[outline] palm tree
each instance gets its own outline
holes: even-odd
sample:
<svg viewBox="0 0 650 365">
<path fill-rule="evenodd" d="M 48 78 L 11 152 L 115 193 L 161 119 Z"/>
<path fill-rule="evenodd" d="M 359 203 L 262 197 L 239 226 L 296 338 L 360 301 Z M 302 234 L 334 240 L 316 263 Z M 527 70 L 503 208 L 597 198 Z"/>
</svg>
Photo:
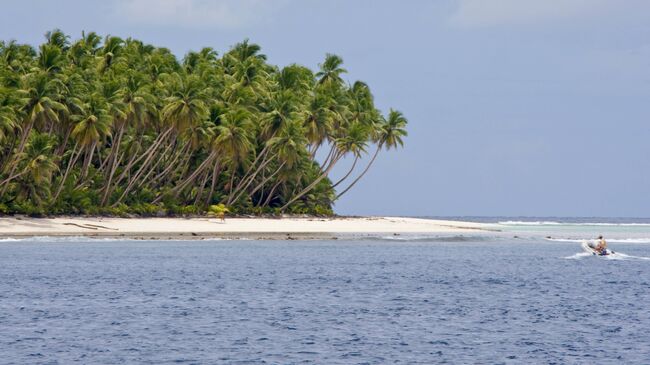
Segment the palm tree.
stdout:
<svg viewBox="0 0 650 365">
<path fill-rule="evenodd" d="M 351 153 L 356 156 L 364 152 L 367 145 L 368 131 L 366 127 L 359 123 L 353 123 L 342 137 L 335 139 L 334 146 L 335 151 L 330 160 L 325 170 L 308 185 L 286 203 L 280 210 L 284 210 L 313 189 L 326 177 L 338 161 L 347 153 Z"/>
<path fill-rule="evenodd" d="M 408 122 L 401 112 L 391 109 L 387 119 L 378 126 L 378 133 L 377 148 L 371 160 L 363 171 L 349 186 L 336 196 L 335 200 L 337 200 L 354 186 L 366 173 L 374 162 L 379 152 L 384 145 L 387 150 L 403 146 L 403 137 L 407 137 L 407 133 L 405 129 Z"/>
<path fill-rule="evenodd" d="M 310 153 L 313 160 L 317 151 L 320 147 L 328 138 L 331 132 L 335 113 L 328 108 L 328 107 L 332 102 L 331 98 L 325 93 L 316 93 L 308 107 L 304 123 L 306 131 L 306 136 L 310 146 Z"/>
<path fill-rule="evenodd" d="M 114 117 L 114 124 L 113 139 L 107 159 L 107 167 L 106 171 L 107 175 L 106 182 L 102 189 L 104 193 L 102 197 L 101 205 L 105 206 L 113 189 L 113 178 L 121 162 L 120 155 L 120 149 L 125 131 L 130 126 L 138 130 L 142 130 L 147 120 L 148 115 L 148 111 L 154 109 L 154 96 L 150 93 L 144 77 L 141 73 L 131 71 L 127 73 L 123 79 L 117 79 L 113 81 L 118 85 L 123 82 L 125 86 L 116 90 L 114 87 L 105 87 L 104 94 L 110 104 L 110 112 Z M 130 162 L 125 168 L 125 172 L 132 166 Z M 130 160 L 133 164 L 135 159 Z"/>
<path fill-rule="evenodd" d="M 44 44 L 40 46 L 39 53 L 38 65 L 40 69 L 47 73 L 52 74 L 59 72 L 63 66 L 65 61 L 62 50 L 58 46 L 49 44 Z"/>
<path fill-rule="evenodd" d="M 53 146 L 52 138 L 43 133 L 34 133 L 30 137 L 25 149 L 23 159 L 24 163 L 18 174 L 14 178 L 20 178 L 20 184 L 16 184 L 18 191 L 16 195 L 24 201 L 30 201 L 40 207 L 48 198 L 50 190 L 50 184 L 52 175 L 58 168 L 52 158 L 51 153 Z"/>
<path fill-rule="evenodd" d="M 17 92 L 26 101 L 22 113 L 24 116 L 21 135 L 18 147 L 13 156 L 18 158 L 22 154 L 29 135 L 33 127 L 36 123 L 40 123 L 44 125 L 58 121 L 59 117 L 58 112 L 66 109 L 64 105 L 59 102 L 61 82 L 55 78 L 51 78 L 45 73 L 41 72 L 25 76 L 25 82 L 26 89 L 22 89 Z M 8 184 L 11 180 L 20 159 L 14 157 L 14 160 L 9 162 L 7 166 L 9 166 L 8 179 L 0 183 L 1 190 L 0 195 L 4 195 L 7 190 Z"/>
<path fill-rule="evenodd" d="M 332 84 L 339 85 L 344 83 L 341 77 L 342 74 L 347 73 L 347 70 L 341 67 L 343 63 L 343 59 L 337 55 L 331 54 L 327 54 L 324 62 L 319 65 L 320 71 L 315 75 L 319 80 L 319 84 Z"/>
<path fill-rule="evenodd" d="M 72 131 L 72 135 L 82 149 L 86 148 L 86 155 L 82 170 L 81 178 L 84 179 L 86 177 L 97 143 L 102 139 L 110 134 L 111 126 L 113 119 L 108 111 L 109 105 L 101 94 L 93 94 L 85 104 L 80 116 L 76 116 L 77 123 Z"/>
<path fill-rule="evenodd" d="M 306 147 L 308 142 L 305 133 L 304 127 L 298 121 L 294 121 L 287 124 L 278 134 L 278 136 L 271 138 L 268 143 L 274 151 L 277 158 L 277 167 L 250 192 L 251 196 L 273 179 L 285 169 L 293 169 L 307 154 Z M 273 187 L 269 194 L 269 199 L 275 189 Z"/>
<path fill-rule="evenodd" d="M 4 75 L 6 86 L 18 86 L 18 84 L 20 77 L 30 72 L 35 62 L 36 52 L 30 45 L 21 45 L 13 40 L 7 43 L 3 43 L 0 48 L 0 59 L 2 62 L 11 73 Z M 6 82 L 10 80 L 10 84 Z"/>
<path fill-rule="evenodd" d="M 251 113 L 243 109 L 235 109 L 222 116 L 222 123 L 217 128 L 218 133 L 213 143 L 213 147 L 216 152 L 223 156 L 222 158 L 229 161 L 230 182 L 228 186 L 229 192 L 229 196 L 231 196 L 234 188 L 234 179 L 236 175 L 236 170 L 241 164 L 252 148 L 252 144 L 249 130 L 251 129 Z"/>
<path fill-rule="evenodd" d="M 26 102 L 26 99 L 20 97 L 10 89 L 0 86 L 0 144 L 4 146 L 10 146 L 11 144 L 7 143 L 9 139 L 14 139 L 15 135 L 19 128 L 19 120 L 21 117 L 20 112 L 23 106 Z M 2 161 L 2 149 L 0 149 L 0 162 Z M 0 172 L 2 165 L 0 163 Z"/>
<path fill-rule="evenodd" d="M 46 32 L 45 36 L 47 40 L 47 44 L 55 46 L 64 51 L 68 49 L 70 44 L 69 39 L 70 37 L 66 35 L 59 29 L 54 29 L 54 30 Z"/>
<path fill-rule="evenodd" d="M 111 67 L 115 62 L 115 61 L 120 55 L 124 45 L 124 40 L 118 37 L 112 36 L 105 36 L 103 47 L 100 52 L 103 59 L 102 71 L 105 71 Z"/>
<path fill-rule="evenodd" d="M 89 166 L 92 160 L 96 145 L 99 141 L 110 133 L 112 119 L 107 109 L 107 103 L 101 95 L 97 94 L 93 94 L 84 104 L 81 114 L 73 116 L 73 120 L 77 122 L 72 131 L 72 136 L 76 142 L 71 155 L 66 169 L 59 183 L 59 186 L 55 194 L 54 199 L 58 198 L 61 191 L 66 182 L 69 173 L 76 163 L 82 152 L 85 150 L 85 158 L 80 177 L 82 184 L 87 175 Z"/>
<path fill-rule="evenodd" d="M 249 39 L 245 39 L 244 41 L 236 44 L 226 55 L 226 59 L 233 59 L 240 62 L 243 62 L 250 58 L 254 58 L 262 61 L 266 61 L 266 55 L 260 54 L 261 48 L 259 45 L 253 43 L 249 43 Z"/>
<path fill-rule="evenodd" d="M 171 76 L 175 82 L 175 86 L 170 95 L 166 100 L 166 104 L 161 113 L 162 121 L 166 122 L 163 132 L 156 137 L 144 154 L 133 162 L 137 162 L 140 158 L 145 157 L 139 168 L 127 181 L 127 185 L 120 197 L 117 199 L 116 204 L 122 201 L 131 190 L 138 182 L 140 178 L 148 175 L 150 164 L 157 155 L 158 149 L 168 136 L 174 131 L 182 131 L 188 128 L 192 128 L 203 119 L 207 116 L 208 110 L 202 98 L 202 90 L 198 79 L 188 79 L 186 83 L 177 73 Z"/>
<path fill-rule="evenodd" d="M 174 74 L 175 83 L 176 87 L 172 91 L 170 96 L 166 99 L 166 104 L 162 111 L 163 118 L 170 121 L 178 131 L 182 131 L 195 126 L 206 118 L 209 111 L 206 103 L 205 96 L 208 90 L 198 77 L 193 75 L 187 76 L 185 80 L 178 74 Z"/>
</svg>

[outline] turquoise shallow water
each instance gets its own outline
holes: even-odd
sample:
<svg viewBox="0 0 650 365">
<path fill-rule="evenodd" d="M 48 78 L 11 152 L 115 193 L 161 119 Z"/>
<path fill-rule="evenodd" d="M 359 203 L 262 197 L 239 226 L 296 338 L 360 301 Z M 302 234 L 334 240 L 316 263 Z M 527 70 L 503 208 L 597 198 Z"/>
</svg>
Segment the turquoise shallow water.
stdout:
<svg viewBox="0 0 650 365">
<path fill-rule="evenodd" d="M 558 242 L 539 239 L 512 239 L 503 237 L 489 239 L 466 237 L 347 241 L 90 241 L 86 239 L 43 239 L 0 242 L 0 358 L 3 364 L 135 363 L 156 364 L 176 363 L 199 364 L 317 364 L 550 363 L 605 364 L 644 363 L 650 358 L 650 313 L 647 306 L 650 295 L 650 245 L 621 243 L 614 248 L 625 255 L 614 259 L 583 256 L 576 242 Z"/>
<path fill-rule="evenodd" d="M 461 217 L 457 219 L 486 223 L 504 232 L 521 233 L 526 237 L 541 238 L 551 237 L 558 239 L 592 238 L 603 235 L 611 241 L 625 242 L 650 243 L 650 219 L 646 218 L 574 218 L 548 217 L 540 218 L 518 217 Z"/>
</svg>

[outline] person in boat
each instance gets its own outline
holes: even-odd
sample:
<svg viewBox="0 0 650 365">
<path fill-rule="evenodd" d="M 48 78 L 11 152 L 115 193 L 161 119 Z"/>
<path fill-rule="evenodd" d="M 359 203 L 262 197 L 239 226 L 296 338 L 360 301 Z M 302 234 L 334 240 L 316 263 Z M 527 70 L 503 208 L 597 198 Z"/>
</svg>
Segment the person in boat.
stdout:
<svg viewBox="0 0 650 365">
<path fill-rule="evenodd" d="M 607 248 L 607 243 L 605 239 L 604 239 L 602 235 L 601 234 L 598 238 L 597 244 L 593 247 L 597 252 L 601 254 L 606 252 Z"/>
</svg>

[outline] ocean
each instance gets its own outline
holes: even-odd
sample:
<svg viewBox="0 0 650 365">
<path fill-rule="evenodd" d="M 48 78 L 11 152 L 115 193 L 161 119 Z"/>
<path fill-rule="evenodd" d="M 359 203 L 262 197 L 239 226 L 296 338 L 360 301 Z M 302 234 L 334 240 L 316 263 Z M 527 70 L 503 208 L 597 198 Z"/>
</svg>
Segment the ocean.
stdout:
<svg viewBox="0 0 650 365">
<path fill-rule="evenodd" d="M 236 240 L 158 241 L 44 237 L 18 240 L 0 240 L 0 364 L 380 364 L 532 364 L 617 364 L 648 363 L 650 353 L 650 223 L 639 220 L 491 219 L 479 218 L 500 230 L 496 235 L 397 236 L 321 241 L 258 241 Z M 603 233 L 617 254 L 606 258 L 582 253 L 579 241 Z"/>
</svg>

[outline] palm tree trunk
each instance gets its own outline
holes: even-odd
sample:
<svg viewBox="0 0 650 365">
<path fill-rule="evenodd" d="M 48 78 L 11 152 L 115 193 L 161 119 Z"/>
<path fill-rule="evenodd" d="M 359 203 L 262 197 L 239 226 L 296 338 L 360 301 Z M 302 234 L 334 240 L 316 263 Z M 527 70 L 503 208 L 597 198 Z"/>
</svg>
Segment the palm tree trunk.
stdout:
<svg viewBox="0 0 650 365">
<path fill-rule="evenodd" d="M 206 203 L 206 207 L 210 204 L 218 178 L 218 174 L 220 173 L 220 168 L 219 159 L 216 159 L 215 164 L 213 170 L 211 186 L 210 192 L 207 198 Z"/>
<path fill-rule="evenodd" d="M 149 170 L 144 176 L 139 183 L 136 183 L 136 189 L 142 187 L 146 182 L 147 184 L 148 180 L 152 173 L 154 173 L 156 169 L 163 160 L 163 157 L 159 157 L 161 158 L 157 158 L 155 163 L 153 164 Z M 170 144 L 165 150 L 162 154 L 162 156 L 165 156 L 173 146 L 173 145 Z"/>
<path fill-rule="evenodd" d="M 174 154 L 174 157 L 171 162 L 167 164 L 168 166 L 161 172 L 152 179 L 151 183 L 154 184 L 158 183 L 158 181 L 162 179 L 168 175 L 170 171 L 175 170 L 174 168 L 179 166 L 184 166 L 184 163 L 176 164 L 177 160 L 182 156 L 186 156 L 190 146 L 188 142 L 182 149 Z"/>
<path fill-rule="evenodd" d="M 15 137 L 11 139 L 11 144 L 7 146 L 3 146 L 1 151 L 2 155 L 0 159 L 0 172 L 1 174 L 4 170 L 6 166 L 9 162 L 11 156 L 12 156 L 11 152 L 14 149 L 18 136 L 13 136 Z"/>
<path fill-rule="evenodd" d="M 266 160 L 266 158 L 264 159 L 262 163 L 253 174 L 249 177 L 247 182 L 246 183 L 243 187 L 239 186 L 242 184 L 238 184 L 237 188 L 233 191 L 229 197 L 229 199 L 227 205 L 229 205 L 234 201 L 238 200 L 238 199 L 241 195 L 242 194 L 238 192 L 243 192 L 252 183 L 257 175 L 261 170 L 262 169 L 271 162 L 276 155 L 275 155 L 270 158 L 271 159 Z M 238 195 L 237 199 L 232 199 L 233 195 Z"/>
<path fill-rule="evenodd" d="M 56 156 L 59 157 L 63 155 L 65 151 L 67 145 L 72 129 L 73 128 L 66 128 L 66 131 L 65 136 L 63 142 L 57 149 L 55 153 Z"/>
<path fill-rule="evenodd" d="M 180 191 L 186 187 L 194 181 L 205 168 L 207 166 L 211 163 L 213 158 L 214 158 L 215 154 L 213 151 L 197 168 L 192 174 L 178 185 L 171 190 L 176 193 Z"/>
<path fill-rule="evenodd" d="M 334 188 L 344 181 L 344 180 L 348 178 L 349 176 L 353 171 L 358 161 L 359 157 L 360 156 L 356 155 L 353 163 L 352 166 L 346 175 L 343 177 L 332 186 L 332 188 Z"/>
<path fill-rule="evenodd" d="M 99 164 L 99 172 L 103 172 L 107 162 L 108 162 L 108 158 L 102 161 L 100 146 L 96 145 L 96 153 Z"/>
<path fill-rule="evenodd" d="M 0 183 L 1 184 L 7 184 L 11 181 L 27 173 L 28 171 L 26 170 L 19 173 L 9 177 Z"/>
<path fill-rule="evenodd" d="M 335 147 L 337 146 L 333 145 L 332 146 L 326 158 L 323 162 L 320 169 L 321 174 L 324 170 L 325 166 L 327 166 L 333 156 L 336 149 Z"/>
<path fill-rule="evenodd" d="M 118 178 L 115 183 L 116 184 L 120 183 L 122 179 L 128 176 L 128 180 L 131 180 L 130 169 L 136 164 L 144 157 L 150 158 L 153 152 L 158 146 L 158 144 L 162 142 L 162 139 L 166 137 L 168 133 L 172 131 L 173 127 L 171 127 L 158 137 L 154 141 L 151 146 L 147 148 L 148 149 L 139 156 L 135 155 L 129 162 L 125 167 L 123 172 Z"/>
<path fill-rule="evenodd" d="M 321 147 L 322 143 L 320 143 L 316 145 L 315 146 L 310 152 L 310 159 L 313 161 L 315 158 L 316 154 L 320 147 Z"/>
<path fill-rule="evenodd" d="M 203 194 L 204 188 L 207 181 L 210 175 L 209 172 L 209 170 L 206 170 L 202 181 L 200 185 L 199 191 L 197 193 L 194 203 L 195 207 L 197 205 Z"/>
<path fill-rule="evenodd" d="M 335 165 L 338 160 L 343 156 L 338 153 L 331 161 L 329 165 L 325 171 L 310 184 L 295 196 L 291 200 L 281 207 L 282 212 L 291 204 L 303 196 L 314 188 L 322 179 L 326 177 L 331 170 Z"/>
<path fill-rule="evenodd" d="M 262 163 L 264 163 L 268 149 L 268 143 L 256 158 L 254 161 L 251 165 L 251 166 L 241 179 L 237 186 L 234 190 L 233 194 L 236 194 L 244 183 L 244 181 L 248 181 L 248 177 L 251 172 L 255 167 L 260 158 L 264 157 Z M 228 200 L 230 205 L 230 201 L 232 197 L 233 196 L 229 196 Z M 254 176 L 257 172 L 259 172 L 259 167 L 255 172 Z"/>
<path fill-rule="evenodd" d="M 216 154 L 215 152 L 212 152 L 197 168 L 190 176 L 175 187 L 170 191 L 173 193 L 177 193 L 184 188 L 196 178 L 204 169 L 207 165 L 211 163 L 213 158 L 215 158 Z M 162 198 L 164 194 L 160 194 L 152 203 L 155 204 L 159 202 Z"/>
<path fill-rule="evenodd" d="M 19 161 L 20 156 L 23 151 L 28 137 L 34 124 L 34 120 L 30 120 L 30 121 L 24 130 L 22 134 L 20 143 L 17 151 L 14 155 L 16 159 L 15 161 L 11 161 L 7 164 L 12 167 L 11 168 L 8 174 L 11 177 L 14 173 Z M 1 191 L 0 196 L 4 196 L 7 190 L 8 186 L 8 181 L 4 180 L 7 182 L 0 182 L 0 186 L 3 186 L 2 193 Z"/>
<path fill-rule="evenodd" d="M 234 182 L 234 178 L 236 173 L 234 164 L 233 164 L 230 178 L 229 189 L 229 197 L 232 193 Z"/>
<path fill-rule="evenodd" d="M 282 183 L 282 180 L 280 180 L 274 185 L 269 193 L 269 194 L 263 205 L 264 206 L 269 206 L 270 202 L 271 202 L 273 195 L 278 186 Z"/>
<path fill-rule="evenodd" d="M 352 188 L 365 174 L 369 169 L 375 160 L 382 146 L 379 144 L 375 153 L 373 157 L 364 170 L 348 187 L 339 194 L 336 196 L 335 201 Z"/>
<path fill-rule="evenodd" d="M 80 181 L 82 181 L 86 178 L 88 171 L 90 163 L 91 163 L 97 141 L 94 141 L 90 147 L 87 151 L 82 170 Z"/>
<path fill-rule="evenodd" d="M 129 178 L 127 186 L 122 194 L 118 199 L 115 204 L 119 203 L 126 195 L 131 189 L 135 183 L 142 173 L 144 169 L 150 162 L 155 155 L 155 152 L 157 148 L 162 142 L 169 132 L 173 129 L 170 127 L 169 129 L 156 139 L 156 140 L 149 149 L 145 153 L 147 157 L 138 170 L 133 176 Z"/>
<path fill-rule="evenodd" d="M 77 151 L 78 144 L 76 143 L 75 143 L 71 156 L 61 181 L 53 198 L 53 201 L 56 201 L 62 189 L 65 184 L 67 177 L 72 167 L 73 167 L 81 153 L 82 150 Z"/>
<path fill-rule="evenodd" d="M 101 206 L 105 206 L 107 202 L 108 196 L 110 192 L 110 185 L 118 165 L 119 159 L 118 160 L 120 146 L 122 137 L 124 132 L 124 126 L 123 124 L 118 133 L 117 141 L 112 147 L 107 160 L 110 161 L 109 165 L 110 165 L 108 177 L 107 181 L 104 187 L 104 194 L 101 202 Z"/>
<path fill-rule="evenodd" d="M 277 170 L 266 178 L 263 178 L 262 182 L 255 187 L 250 193 L 251 197 L 254 194 L 276 175 L 279 173 L 286 163 L 287 162 L 283 162 Z M 234 200 L 236 201 L 240 198 L 238 196 L 238 198 Z"/>
</svg>

